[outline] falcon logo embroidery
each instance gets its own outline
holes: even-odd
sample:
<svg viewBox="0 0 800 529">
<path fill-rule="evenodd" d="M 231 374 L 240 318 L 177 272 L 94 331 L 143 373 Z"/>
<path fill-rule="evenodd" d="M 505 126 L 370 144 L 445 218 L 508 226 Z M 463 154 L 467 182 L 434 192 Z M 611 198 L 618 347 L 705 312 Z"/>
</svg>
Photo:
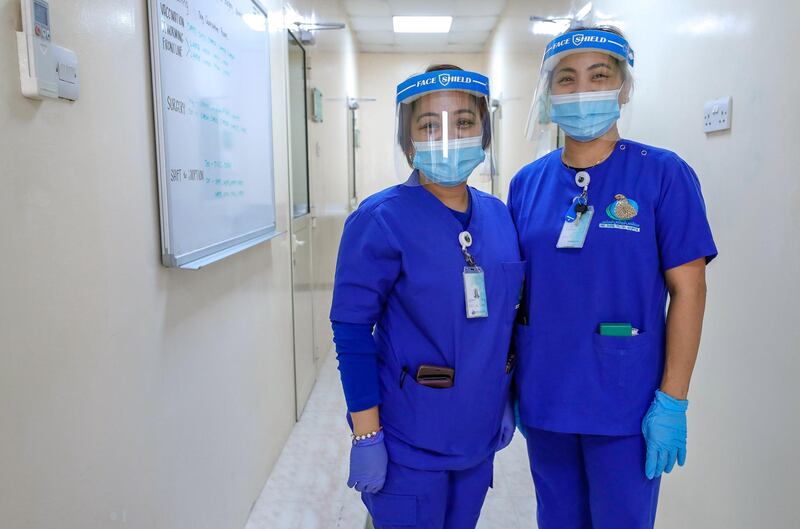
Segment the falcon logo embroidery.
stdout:
<svg viewBox="0 0 800 529">
<path fill-rule="evenodd" d="M 628 198 L 622 194 L 616 194 L 612 203 L 605 210 L 606 214 L 610 220 L 606 220 L 599 223 L 598 228 L 614 229 L 637 233 L 641 231 L 640 225 L 632 220 L 639 214 L 639 205 L 635 200 Z"/>
<path fill-rule="evenodd" d="M 615 201 L 606 208 L 606 212 L 608 217 L 616 221 L 627 221 L 633 219 L 638 213 L 639 207 L 636 201 L 632 199 L 629 199 L 622 194 L 615 194 Z"/>
</svg>

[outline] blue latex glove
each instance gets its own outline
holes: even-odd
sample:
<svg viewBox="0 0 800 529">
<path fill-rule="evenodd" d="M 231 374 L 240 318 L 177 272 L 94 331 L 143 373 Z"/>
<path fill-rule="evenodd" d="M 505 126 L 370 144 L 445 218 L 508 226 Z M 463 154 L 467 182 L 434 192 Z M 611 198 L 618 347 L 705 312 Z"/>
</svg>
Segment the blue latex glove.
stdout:
<svg viewBox="0 0 800 529">
<path fill-rule="evenodd" d="M 687 430 L 686 411 L 688 407 L 688 400 L 679 400 L 657 390 L 653 401 L 643 421 L 642 428 L 647 448 L 645 468 L 645 472 L 648 479 L 653 479 L 661 476 L 663 472 L 670 473 L 676 462 L 682 467 L 685 462 L 687 449 L 686 448 Z"/>
<path fill-rule="evenodd" d="M 496 450 L 498 451 L 503 449 L 508 446 L 513 438 L 515 427 L 515 416 L 512 401 L 509 399 L 506 404 L 501 422 L 501 427 L 498 446 Z"/>
<path fill-rule="evenodd" d="M 350 456 L 350 471 L 347 486 L 360 492 L 377 493 L 383 488 L 386 477 L 388 461 L 387 452 L 384 443 L 384 435 L 382 429 L 374 438 L 358 441 L 352 446 Z"/>
</svg>

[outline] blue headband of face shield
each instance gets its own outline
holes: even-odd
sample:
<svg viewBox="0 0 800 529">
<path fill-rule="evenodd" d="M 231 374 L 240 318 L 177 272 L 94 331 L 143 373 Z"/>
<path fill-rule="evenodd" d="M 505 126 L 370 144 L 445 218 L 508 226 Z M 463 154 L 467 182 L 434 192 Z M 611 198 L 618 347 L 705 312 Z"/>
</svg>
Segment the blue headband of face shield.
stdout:
<svg viewBox="0 0 800 529">
<path fill-rule="evenodd" d="M 609 54 L 620 60 L 628 63 L 630 67 L 634 67 L 634 51 L 623 37 L 607 31 L 599 30 L 583 30 L 568 33 L 552 40 L 547 46 L 544 57 L 543 73 L 551 71 L 560 60 L 566 55 L 580 52 L 597 51 Z"/>
<path fill-rule="evenodd" d="M 397 85 L 396 104 L 407 103 L 426 93 L 445 90 L 456 90 L 468 92 L 480 96 L 489 96 L 489 79 L 485 76 L 475 72 L 458 70 L 439 70 L 413 76 Z"/>
</svg>

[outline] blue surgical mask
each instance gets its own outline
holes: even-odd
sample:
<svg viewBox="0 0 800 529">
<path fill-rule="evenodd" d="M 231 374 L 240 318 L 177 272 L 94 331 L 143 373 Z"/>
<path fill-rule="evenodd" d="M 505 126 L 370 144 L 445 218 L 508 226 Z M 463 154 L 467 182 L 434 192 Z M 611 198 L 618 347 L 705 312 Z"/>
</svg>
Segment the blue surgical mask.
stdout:
<svg viewBox="0 0 800 529">
<path fill-rule="evenodd" d="M 466 181 L 475 168 L 483 162 L 485 158 L 481 136 L 452 140 L 446 143 L 442 141 L 422 142 L 413 142 L 415 153 L 412 163 L 413 167 L 421 171 L 427 179 L 434 183 L 449 187 L 454 187 Z"/>
<path fill-rule="evenodd" d="M 558 124 L 568 136 L 577 141 L 587 142 L 600 137 L 611 129 L 620 116 L 619 95 L 620 89 L 607 91 L 585 92 L 561 95 L 551 95 L 549 112 L 551 121 Z"/>
</svg>

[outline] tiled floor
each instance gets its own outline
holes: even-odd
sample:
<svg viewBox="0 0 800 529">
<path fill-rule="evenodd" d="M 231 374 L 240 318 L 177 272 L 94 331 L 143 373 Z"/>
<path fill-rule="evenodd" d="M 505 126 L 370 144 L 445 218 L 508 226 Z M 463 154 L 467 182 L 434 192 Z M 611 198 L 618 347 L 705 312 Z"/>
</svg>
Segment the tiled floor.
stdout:
<svg viewBox="0 0 800 529">
<path fill-rule="evenodd" d="M 533 529 L 537 527 L 535 520 L 535 511 L 536 507 L 532 480 L 528 464 L 527 450 L 524 438 L 517 431 L 511 444 L 505 449 L 499 452 L 495 458 L 494 475 L 494 488 L 489 490 L 477 529 Z"/>
<path fill-rule="evenodd" d="M 358 494 L 346 487 L 349 447 L 349 429 L 345 420 L 345 404 L 338 377 L 334 355 L 329 354 L 300 420 L 295 426 L 252 512 L 245 529 L 364 529 L 367 514 Z"/>
<path fill-rule="evenodd" d="M 334 357 L 331 353 L 325 363 L 301 419 L 295 427 L 252 512 L 245 529 L 364 529 L 366 521 L 366 512 L 358 494 L 346 487 L 349 446 L 349 430 L 344 419 L 345 407 Z M 509 447 L 498 454 L 495 461 L 494 489 L 489 491 L 477 529 L 535 529 L 535 503 L 524 440 L 518 433 Z"/>
</svg>

